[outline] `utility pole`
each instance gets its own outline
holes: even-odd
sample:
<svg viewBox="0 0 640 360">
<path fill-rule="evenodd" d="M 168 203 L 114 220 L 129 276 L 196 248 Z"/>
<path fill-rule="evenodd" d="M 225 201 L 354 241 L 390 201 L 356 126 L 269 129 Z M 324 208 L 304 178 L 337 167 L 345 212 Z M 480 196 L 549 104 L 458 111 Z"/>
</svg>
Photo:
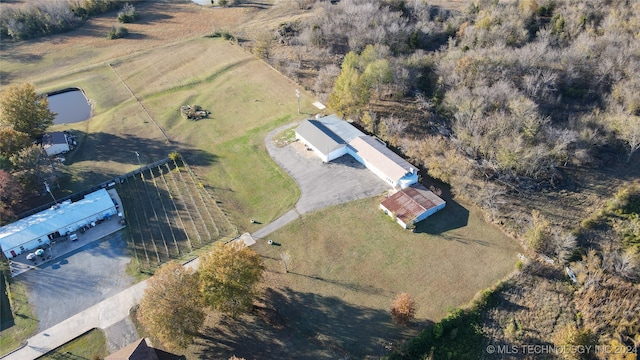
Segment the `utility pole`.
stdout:
<svg viewBox="0 0 640 360">
<path fill-rule="evenodd" d="M 297 88 L 295 91 L 296 91 L 297 102 L 298 110 L 298 114 L 302 113 L 301 112 L 300 109 L 300 92 Z"/>
<path fill-rule="evenodd" d="M 57 201 L 52 193 L 49 185 L 47 181 L 44 181 L 44 184 L 47 192 L 49 192 L 53 199 L 55 203 L 56 205 L 57 203 Z"/>
<path fill-rule="evenodd" d="M 139 166 L 141 165 L 140 160 L 140 156 L 138 152 L 136 151 L 134 151 L 137 157 L 137 159 Z"/>
</svg>

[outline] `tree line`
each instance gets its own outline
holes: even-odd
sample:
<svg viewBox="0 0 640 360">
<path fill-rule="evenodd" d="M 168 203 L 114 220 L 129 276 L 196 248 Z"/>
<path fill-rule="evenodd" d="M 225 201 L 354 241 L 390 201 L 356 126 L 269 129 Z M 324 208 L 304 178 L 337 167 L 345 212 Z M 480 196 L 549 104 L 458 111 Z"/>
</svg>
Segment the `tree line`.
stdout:
<svg viewBox="0 0 640 360">
<path fill-rule="evenodd" d="M 640 97 L 637 92 L 640 45 L 633 26 L 638 20 L 638 5 L 622 1 L 597 1 L 592 4 L 548 0 L 544 2 L 529 0 L 505 4 L 493 1 L 472 2 L 462 13 L 454 13 L 417 1 L 344 0 L 334 4 L 327 2 L 318 3 L 317 16 L 291 24 L 282 24 L 288 31 L 276 30 L 274 40 L 289 47 L 303 49 L 295 57 L 279 58 L 272 53 L 270 61 L 303 82 L 337 112 L 352 119 L 391 142 L 399 144 L 406 154 L 429 169 L 434 165 L 433 153 L 420 151 L 422 141 L 435 142 L 443 136 L 446 141 L 437 162 L 457 163 L 456 156 L 471 160 L 469 166 L 449 172 L 472 174 L 477 178 L 494 178 L 516 184 L 523 178 L 552 183 L 560 178 L 559 169 L 568 165 L 595 165 L 608 159 L 601 154 L 612 154 L 627 162 L 640 147 Z M 415 114 L 398 120 L 412 126 L 400 126 L 401 131 L 385 133 L 385 119 L 397 111 L 380 100 L 400 100 Z M 456 181 L 435 171 L 432 175 L 448 182 Z M 308 75 L 307 69 L 315 71 L 315 80 Z M 468 184 L 460 181 L 461 192 Z"/>
<path fill-rule="evenodd" d="M 14 215 L 14 208 L 22 199 L 22 195 L 35 193 L 43 187 L 43 182 L 48 181 L 52 186 L 56 179 L 56 172 L 50 160 L 40 144 L 43 135 L 48 127 L 52 125 L 55 114 L 49 109 L 46 95 L 37 95 L 33 84 L 18 84 L 7 87 L 0 95 L 0 223 L 8 222 Z"/>
</svg>

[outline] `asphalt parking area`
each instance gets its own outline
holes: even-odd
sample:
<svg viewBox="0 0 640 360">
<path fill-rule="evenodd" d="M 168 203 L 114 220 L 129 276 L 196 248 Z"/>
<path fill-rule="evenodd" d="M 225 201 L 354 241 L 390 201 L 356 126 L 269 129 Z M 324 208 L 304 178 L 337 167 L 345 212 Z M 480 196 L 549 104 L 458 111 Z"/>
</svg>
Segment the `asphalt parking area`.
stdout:
<svg viewBox="0 0 640 360">
<path fill-rule="evenodd" d="M 301 143 L 296 141 L 281 148 L 276 147 L 271 139 L 274 135 L 294 126 L 291 124 L 272 131 L 267 138 L 266 144 L 268 152 L 274 160 L 294 178 L 301 190 L 301 196 L 295 208 L 300 214 L 338 204 L 382 194 L 382 193 L 390 189 L 386 183 L 349 155 L 345 155 L 328 163 L 324 163 L 312 151 L 308 151 Z"/>
<path fill-rule="evenodd" d="M 19 275 L 16 279 L 27 286 L 29 297 L 29 302 L 33 307 L 40 323 L 39 330 L 44 330 L 93 305 L 124 290 L 133 284 L 134 279 L 125 273 L 126 265 L 131 261 L 126 249 L 126 243 L 122 231 L 118 231 L 99 240 L 92 242 L 37 269 Z"/>
</svg>

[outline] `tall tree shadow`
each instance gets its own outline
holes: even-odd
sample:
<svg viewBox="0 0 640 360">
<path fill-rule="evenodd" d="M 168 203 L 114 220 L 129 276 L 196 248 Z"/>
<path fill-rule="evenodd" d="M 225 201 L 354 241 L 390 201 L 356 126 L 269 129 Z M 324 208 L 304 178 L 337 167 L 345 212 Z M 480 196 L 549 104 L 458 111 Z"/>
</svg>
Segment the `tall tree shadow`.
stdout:
<svg viewBox="0 0 640 360">
<path fill-rule="evenodd" d="M 264 305 L 254 308 L 253 314 L 237 319 L 223 317 L 216 325 L 205 328 L 196 342 L 196 353 L 199 358 L 209 359 L 228 358 L 232 355 L 248 358 L 309 359 L 361 358 L 368 356 L 384 356 L 389 354 L 391 348 L 402 341 L 414 335 L 417 329 L 430 325 L 425 322 L 415 323 L 409 328 L 403 328 L 393 324 L 389 312 L 350 304 L 339 298 L 311 293 L 299 292 L 286 288 L 280 290 L 268 289 L 262 300 Z"/>
</svg>

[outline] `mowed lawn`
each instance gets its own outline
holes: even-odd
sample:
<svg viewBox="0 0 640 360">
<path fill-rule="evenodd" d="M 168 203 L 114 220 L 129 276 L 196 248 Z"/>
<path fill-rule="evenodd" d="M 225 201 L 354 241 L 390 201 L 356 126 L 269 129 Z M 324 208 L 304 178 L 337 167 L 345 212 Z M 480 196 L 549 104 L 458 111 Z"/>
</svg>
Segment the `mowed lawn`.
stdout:
<svg viewBox="0 0 640 360">
<path fill-rule="evenodd" d="M 520 248 L 517 242 L 502 233 L 499 228 L 485 222 L 480 211 L 473 207 L 450 202 L 447 208 L 428 219 L 414 233 L 404 230 L 378 208 L 379 198 L 370 198 L 329 208 L 303 216 L 297 221 L 259 241 L 255 248 L 263 257 L 266 266 L 264 307 L 278 311 L 258 310 L 259 316 L 248 316 L 238 321 L 222 318 L 210 318 L 204 336 L 215 341 L 201 341 L 189 349 L 194 358 L 209 353 L 221 358 L 234 354 L 251 358 L 333 358 L 350 356 L 356 358 L 386 354 L 385 346 L 393 346 L 415 334 L 427 324 L 439 320 L 451 309 L 468 304 L 478 292 L 491 286 L 514 270 Z M 418 303 L 417 320 L 409 329 L 399 328 L 392 323 L 389 311 L 392 300 L 400 292 L 409 292 Z M 286 250 L 292 257 L 289 273 L 285 274 L 280 254 Z M 273 240 L 277 245 L 268 245 L 266 240 Z"/>
<path fill-rule="evenodd" d="M 244 224 L 250 218 L 273 220 L 292 207 L 299 196 L 299 192 L 293 181 L 269 158 L 264 146 L 264 138 L 267 132 L 286 123 L 303 119 L 305 115 L 297 114 L 296 86 L 285 77 L 237 46 L 221 39 L 195 38 L 116 59 L 108 63 L 64 75 L 54 81 L 47 79 L 37 90 L 46 91 L 74 86 L 84 89 L 94 108 L 94 118 L 80 123 L 54 126 L 53 130 L 71 129 L 79 135 L 79 148 L 70 154 L 64 171 L 69 174 L 70 181 L 63 186 L 66 193 L 78 191 L 132 170 L 138 167 L 137 150 L 142 164 L 165 158 L 172 150 L 181 152 L 207 186 L 211 188 L 235 221 Z M 195 122 L 183 119 L 179 111 L 180 105 L 197 104 L 212 112 L 211 118 Z M 302 93 L 302 108 L 310 113 L 313 99 L 309 94 Z M 130 93 L 125 84 L 138 98 L 153 120 Z M 170 136 L 168 142 L 154 121 Z"/>
</svg>

